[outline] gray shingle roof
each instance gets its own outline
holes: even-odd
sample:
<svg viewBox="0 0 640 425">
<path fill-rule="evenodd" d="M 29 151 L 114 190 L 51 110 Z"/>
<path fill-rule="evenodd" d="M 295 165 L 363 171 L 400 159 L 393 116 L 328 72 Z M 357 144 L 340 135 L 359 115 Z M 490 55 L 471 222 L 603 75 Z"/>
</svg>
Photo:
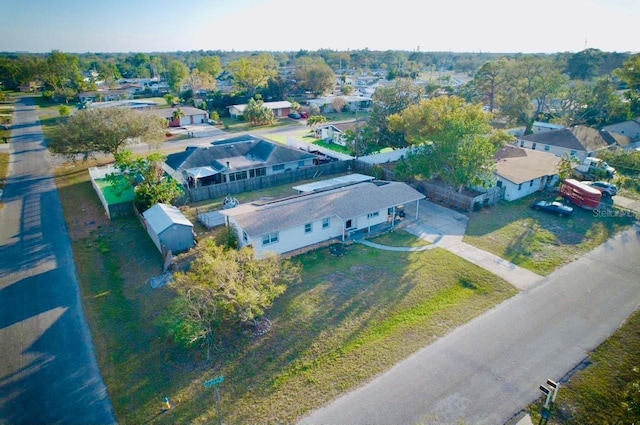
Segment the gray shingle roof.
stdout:
<svg viewBox="0 0 640 425">
<path fill-rule="evenodd" d="M 553 154 L 510 146 L 506 146 L 497 152 L 495 156 L 496 161 L 496 172 L 499 176 L 508 180 L 516 184 L 520 184 L 529 181 L 545 176 L 556 175 L 559 171 L 559 166 L 561 158 Z"/>
<path fill-rule="evenodd" d="M 617 143 L 616 139 L 610 133 L 585 126 L 575 126 L 573 127 L 555 131 L 544 132 L 520 137 L 519 139 L 532 142 L 549 145 L 572 150 L 591 152 L 608 147 Z"/>
<path fill-rule="evenodd" d="M 222 214 L 235 218 L 245 232 L 251 236 L 257 236 L 301 225 L 305 223 L 335 216 L 343 220 L 363 215 L 391 207 L 423 199 L 425 196 L 406 184 L 397 182 L 381 182 L 377 181 L 360 183 L 327 191 L 311 193 L 284 199 L 261 205 L 251 204 L 243 204 L 238 207 L 221 211 Z"/>
<path fill-rule="evenodd" d="M 210 166 L 219 171 L 227 168 L 227 161 L 230 169 L 237 170 L 243 170 L 279 164 L 283 164 L 315 158 L 313 154 L 249 136 L 242 136 L 217 142 L 206 148 L 188 148 L 184 151 L 168 155 L 165 163 L 174 170 L 181 170 L 206 166 Z"/>
</svg>

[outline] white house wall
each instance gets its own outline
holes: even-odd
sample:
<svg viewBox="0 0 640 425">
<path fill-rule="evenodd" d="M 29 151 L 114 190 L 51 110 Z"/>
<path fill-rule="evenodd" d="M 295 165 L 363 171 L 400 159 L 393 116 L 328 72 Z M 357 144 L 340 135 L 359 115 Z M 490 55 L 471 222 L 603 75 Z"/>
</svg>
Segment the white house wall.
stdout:
<svg viewBox="0 0 640 425">
<path fill-rule="evenodd" d="M 588 155 L 586 151 L 579 151 L 567 149 L 541 143 L 535 143 L 530 141 L 522 140 L 517 140 L 517 146 L 524 148 L 530 149 L 553 154 L 557 156 L 562 157 L 565 153 L 578 158 L 582 162 Z M 544 148 L 548 146 L 548 150 Z M 534 147 L 534 143 L 535 145 L 535 150 Z"/>
<path fill-rule="evenodd" d="M 312 221 L 312 231 L 309 233 L 305 233 L 305 224 L 278 231 L 278 242 L 272 243 L 267 245 L 263 245 L 262 240 L 262 235 L 253 237 L 249 237 L 248 241 L 243 241 L 243 230 L 239 225 L 232 217 L 228 217 L 230 222 L 237 228 L 240 247 L 252 245 L 258 258 L 268 252 L 274 252 L 280 254 L 292 251 L 328 240 L 341 237 L 343 228 L 342 222 L 335 216 L 329 218 L 330 222 L 329 227 L 325 229 L 322 228 L 322 220 Z"/>
<path fill-rule="evenodd" d="M 541 184 L 542 178 L 537 178 L 533 180 L 525 182 L 519 185 L 512 182 L 508 180 L 498 177 L 498 181 L 502 181 L 502 186 L 505 189 L 504 194 L 504 199 L 508 201 L 513 201 L 529 195 L 538 191 L 545 188 Z"/>
</svg>

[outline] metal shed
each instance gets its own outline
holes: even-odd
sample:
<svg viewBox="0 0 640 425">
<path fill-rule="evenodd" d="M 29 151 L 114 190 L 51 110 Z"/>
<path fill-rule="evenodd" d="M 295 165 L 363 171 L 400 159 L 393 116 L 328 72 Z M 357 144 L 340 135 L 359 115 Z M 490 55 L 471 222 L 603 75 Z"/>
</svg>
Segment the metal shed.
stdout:
<svg viewBox="0 0 640 425">
<path fill-rule="evenodd" d="M 193 225 L 182 213 L 178 208 L 168 204 L 158 203 L 143 213 L 146 224 L 147 231 L 153 242 L 163 255 L 169 250 L 173 253 L 177 253 L 189 250 L 195 245 L 193 229 Z"/>
</svg>

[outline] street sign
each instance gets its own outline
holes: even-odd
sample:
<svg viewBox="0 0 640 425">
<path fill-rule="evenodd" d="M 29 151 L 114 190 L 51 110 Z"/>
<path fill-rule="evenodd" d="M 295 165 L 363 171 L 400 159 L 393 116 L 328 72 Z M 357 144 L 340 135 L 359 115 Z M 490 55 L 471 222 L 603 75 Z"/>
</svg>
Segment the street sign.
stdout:
<svg viewBox="0 0 640 425">
<path fill-rule="evenodd" d="M 218 385 L 224 382 L 224 376 L 219 376 L 217 377 L 212 379 L 204 383 L 204 387 L 207 388 Z"/>
</svg>

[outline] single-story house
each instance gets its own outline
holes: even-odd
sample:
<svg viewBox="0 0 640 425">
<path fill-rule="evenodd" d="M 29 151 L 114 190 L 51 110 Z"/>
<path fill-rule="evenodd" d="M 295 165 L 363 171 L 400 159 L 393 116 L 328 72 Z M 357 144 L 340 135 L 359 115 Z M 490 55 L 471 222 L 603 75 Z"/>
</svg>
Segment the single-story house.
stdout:
<svg viewBox="0 0 640 425">
<path fill-rule="evenodd" d="M 91 102 L 87 103 L 87 107 L 92 109 L 103 108 L 116 107 L 127 108 L 135 110 L 150 110 L 155 108 L 159 105 L 156 102 L 148 100 L 121 100 L 117 101 Z"/>
<path fill-rule="evenodd" d="M 559 156 L 568 154 L 577 158 L 581 163 L 586 157 L 597 156 L 598 151 L 619 147 L 623 148 L 629 145 L 632 141 L 629 137 L 596 129 L 589 127 L 580 125 L 559 130 L 545 132 L 523 136 L 517 136 L 514 145 L 524 148 L 546 152 Z"/>
<path fill-rule="evenodd" d="M 173 254 L 186 251 L 192 248 L 195 244 L 195 240 L 193 230 L 193 225 L 182 213 L 179 209 L 174 206 L 162 203 L 158 203 L 142 213 L 146 223 L 146 228 L 149 235 L 155 245 L 164 256 L 169 249 Z"/>
<path fill-rule="evenodd" d="M 237 232 L 240 247 L 252 245 L 258 257 L 270 251 L 281 254 L 303 248 L 336 238 L 343 241 L 350 238 L 357 232 L 367 233 L 382 226 L 394 227 L 397 223 L 398 207 L 412 202 L 416 202 L 416 215 L 418 210 L 419 200 L 426 196 L 404 183 L 381 181 L 369 181 L 344 186 L 333 189 L 307 193 L 279 200 L 242 204 L 237 207 L 220 211 L 227 219 L 227 225 L 233 225 Z"/>
<path fill-rule="evenodd" d="M 165 161 L 165 170 L 176 179 L 191 187 L 195 187 L 260 177 L 314 165 L 315 155 L 302 150 L 292 148 L 255 137 L 247 135 L 217 141 L 208 147 L 189 147 L 184 151 L 168 155 Z"/>
<path fill-rule="evenodd" d="M 264 102 L 262 105 L 272 110 L 273 110 L 275 117 L 286 117 L 291 111 L 292 104 L 288 101 L 277 101 L 275 102 Z M 240 104 L 228 106 L 230 117 L 236 119 L 243 115 L 244 111 L 248 105 L 246 104 Z"/>
<path fill-rule="evenodd" d="M 197 108 L 188 106 L 180 106 L 180 107 L 153 109 L 151 112 L 155 115 L 162 117 L 168 120 L 170 127 L 179 127 L 187 125 L 202 124 L 208 123 L 208 111 Z M 179 110 L 181 114 L 175 113 Z"/>
<path fill-rule="evenodd" d="M 322 140 L 344 146 L 346 145 L 345 134 L 348 130 L 356 132 L 358 128 L 362 128 L 366 124 L 366 120 L 359 120 L 357 121 L 353 121 L 321 125 L 315 129 L 315 137 Z"/>
<path fill-rule="evenodd" d="M 78 96 L 81 103 L 97 102 L 108 101 L 116 101 L 129 99 L 133 99 L 133 92 L 130 90 L 115 89 L 117 90 L 102 90 L 79 93 Z"/>
<path fill-rule="evenodd" d="M 535 121 L 534 120 L 531 130 L 533 134 L 559 130 L 566 128 L 566 126 L 555 124 L 545 122 Z"/>
<path fill-rule="evenodd" d="M 504 189 L 503 199 L 512 201 L 553 186 L 559 179 L 559 166 L 562 158 L 546 152 L 520 148 L 512 146 L 506 146 L 495 153 L 497 186 Z"/>
<path fill-rule="evenodd" d="M 372 107 L 372 98 L 361 96 L 327 96 L 308 100 L 309 105 L 317 105 L 323 113 L 330 112 L 334 112 L 333 107 L 333 101 L 339 97 L 343 98 L 346 103 L 346 109 L 352 112 L 368 110 Z"/>
<path fill-rule="evenodd" d="M 636 148 L 640 143 L 640 117 L 635 119 L 622 122 L 605 126 L 601 129 L 604 131 L 630 137 L 632 144 L 628 147 L 632 148 Z"/>
</svg>

